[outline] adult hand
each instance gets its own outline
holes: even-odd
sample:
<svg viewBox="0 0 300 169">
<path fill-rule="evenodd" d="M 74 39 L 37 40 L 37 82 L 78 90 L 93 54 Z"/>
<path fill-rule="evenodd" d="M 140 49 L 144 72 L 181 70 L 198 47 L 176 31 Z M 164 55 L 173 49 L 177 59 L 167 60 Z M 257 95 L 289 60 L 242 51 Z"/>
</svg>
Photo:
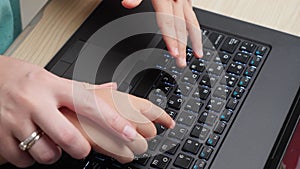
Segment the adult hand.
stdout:
<svg viewBox="0 0 300 169">
<path fill-rule="evenodd" d="M 139 134 L 132 122 L 122 116 L 101 98 L 95 98 L 92 92 L 86 89 L 85 83 L 76 82 L 58 77 L 37 66 L 11 58 L 5 57 L 0 57 L 0 145 L 6 145 L 0 147 L 0 155 L 9 162 L 19 167 L 27 167 L 31 165 L 36 161 L 43 164 L 51 164 L 58 160 L 61 154 L 61 148 L 73 157 L 79 159 L 86 157 L 90 151 L 91 147 L 88 141 L 84 136 L 58 109 L 62 107 L 66 107 L 98 125 L 102 126 L 110 133 L 115 133 L 121 140 L 129 142 L 134 141 Z M 29 135 L 40 128 L 45 134 L 27 151 L 22 151 L 18 146 L 20 142 L 25 140 Z"/>
<path fill-rule="evenodd" d="M 198 59 L 203 56 L 202 43 L 201 30 L 196 16 L 193 10 L 192 5 L 192 0 L 152 0 L 152 3 L 157 13 L 157 21 L 163 35 L 164 40 L 171 55 L 175 57 L 178 66 L 182 67 L 186 66 L 186 56 L 187 36 L 189 35 L 195 55 Z M 139 5 L 143 0 L 123 0 L 122 3 L 124 7 L 129 8 L 133 8 Z"/>
</svg>

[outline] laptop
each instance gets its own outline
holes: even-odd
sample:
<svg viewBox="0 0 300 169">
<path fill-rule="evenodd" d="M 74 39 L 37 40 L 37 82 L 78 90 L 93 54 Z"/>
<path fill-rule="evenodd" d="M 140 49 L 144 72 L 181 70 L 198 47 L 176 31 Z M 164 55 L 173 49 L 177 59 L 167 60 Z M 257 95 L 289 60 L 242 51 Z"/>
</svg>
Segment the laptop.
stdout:
<svg viewBox="0 0 300 169">
<path fill-rule="evenodd" d="M 156 125 L 158 136 L 148 141 L 148 150 L 144 154 L 138 155 L 132 163 L 122 164 L 111 158 L 92 151 L 88 158 L 82 161 L 76 161 L 77 168 L 88 169 L 93 168 L 124 169 L 149 168 L 162 169 L 262 169 L 277 169 L 298 121 L 300 112 L 299 94 L 300 80 L 300 63 L 299 50 L 300 38 L 276 31 L 199 9 L 194 9 L 202 27 L 204 55 L 202 59 L 195 59 L 190 43 L 187 48 L 187 67 L 183 69 L 178 68 L 167 50 L 155 21 L 155 17 L 150 1 L 144 1 L 141 6 L 133 10 L 124 9 L 118 1 L 104 0 L 65 45 L 49 63 L 45 68 L 61 77 L 98 84 L 115 80 L 119 86 L 118 90 L 148 99 L 165 110 L 178 123 L 174 129 L 166 129 L 162 126 Z M 67 163 L 62 162 L 63 167 L 57 168 L 70 168 Z"/>
</svg>

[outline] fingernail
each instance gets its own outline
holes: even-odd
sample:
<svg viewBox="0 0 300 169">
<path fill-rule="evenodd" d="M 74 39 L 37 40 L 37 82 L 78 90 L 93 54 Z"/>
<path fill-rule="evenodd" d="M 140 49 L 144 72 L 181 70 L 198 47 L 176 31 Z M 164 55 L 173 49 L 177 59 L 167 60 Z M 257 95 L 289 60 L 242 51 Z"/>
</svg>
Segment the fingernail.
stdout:
<svg viewBox="0 0 300 169">
<path fill-rule="evenodd" d="M 123 131 L 123 135 L 127 138 L 131 140 L 135 139 L 135 138 L 137 135 L 137 133 L 135 129 L 127 125 L 127 126 L 124 127 Z"/>
<path fill-rule="evenodd" d="M 197 50 L 196 55 L 198 58 L 202 58 L 203 56 L 203 50 L 201 49 L 199 50 Z"/>
<path fill-rule="evenodd" d="M 171 129 L 175 129 L 174 128 L 176 124 L 177 123 L 173 120 L 172 119 L 172 123 L 170 127 Z"/>
<path fill-rule="evenodd" d="M 200 58 L 202 58 L 204 54 L 203 51 L 204 50 L 198 50 L 197 52 Z"/>
</svg>

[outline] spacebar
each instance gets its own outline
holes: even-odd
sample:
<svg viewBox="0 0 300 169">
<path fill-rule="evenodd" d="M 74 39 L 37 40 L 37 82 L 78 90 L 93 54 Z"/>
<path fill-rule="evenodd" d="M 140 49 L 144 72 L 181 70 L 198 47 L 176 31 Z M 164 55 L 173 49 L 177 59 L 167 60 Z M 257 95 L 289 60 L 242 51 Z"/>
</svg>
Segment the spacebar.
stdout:
<svg viewBox="0 0 300 169">
<path fill-rule="evenodd" d="M 151 70 L 145 70 L 147 71 L 143 72 L 142 76 L 138 83 L 133 88 L 131 92 L 130 93 L 134 95 L 142 98 L 146 98 L 152 89 L 156 80 L 157 80 L 159 76 L 160 78 L 161 70 L 153 69 L 149 69 Z"/>
</svg>

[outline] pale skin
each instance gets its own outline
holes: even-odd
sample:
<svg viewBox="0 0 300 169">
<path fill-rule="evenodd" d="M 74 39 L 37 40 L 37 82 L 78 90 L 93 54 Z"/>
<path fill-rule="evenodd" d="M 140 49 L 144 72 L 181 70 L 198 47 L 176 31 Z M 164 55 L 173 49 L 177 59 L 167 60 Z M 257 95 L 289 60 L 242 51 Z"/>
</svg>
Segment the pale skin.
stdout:
<svg viewBox="0 0 300 169">
<path fill-rule="evenodd" d="M 115 92 L 116 84 L 111 83 L 93 86 L 94 90 L 87 89 L 83 83 L 65 79 L 56 76 L 40 67 L 21 61 L 11 58 L 0 56 L 0 145 L 5 145 L 0 147 L 0 163 L 9 162 L 19 167 L 27 167 L 36 162 L 44 164 L 51 164 L 55 162 L 60 158 L 62 149 L 76 159 L 81 159 L 86 157 L 92 148 L 97 151 L 113 157 L 123 163 L 132 161 L 134 154 L 142 153 L 147 148 L 146 139 L 153 138 L 156 134 L 156 130 L 153 123 L 159 123 L 168 128 L 173 128 L 176 124 L 165 112 L 148 101 L 123 93 Z M 192 42 L 195 53 L 195 57 L 199 58 L 203 55 L 200 26 L 192 9 L 192 5 L 190 0 L 152 0 L 157 16 L 158 23 L 169 51 L 177 61 L 178 66 L 182 67 L 186 66 L 185 59 L 186 45 L 188 34 Z M 21 151 L 17 145 L 40 127 L 45 133 L 37 143 L 28 151 Z M 128 106 L 131 111 L 122 112 L 114 103 L 112 98 L 116 95 L 122 97 L 126 96 L 131 101 L 132 105 Z M 123 149 L 122 153 L 118 154 L 113 151 L 106 148 L 105 145 L 92 136 L 94 134 L 103 135 L 102 139 L 111 140 L 112 146 Z M 124 0 L 122 3 L 125 8 L 133 8 L 139 5 L 142 0 Z M 144 122 L 139 122 L 126 117 L 134 112 Z M 74 96 L 74 86 L 76 86 L 77 94 L 79 93 L 81 97 Z M 173 17 L 162 17 L 158 14 L 166 14 Z M 92 133 L 86 132 L 87 128 Z M 85 98 L 83 101 L 79 99 Z M 154 119 L 153 114 L 156 114 Z"/>
</svg>

